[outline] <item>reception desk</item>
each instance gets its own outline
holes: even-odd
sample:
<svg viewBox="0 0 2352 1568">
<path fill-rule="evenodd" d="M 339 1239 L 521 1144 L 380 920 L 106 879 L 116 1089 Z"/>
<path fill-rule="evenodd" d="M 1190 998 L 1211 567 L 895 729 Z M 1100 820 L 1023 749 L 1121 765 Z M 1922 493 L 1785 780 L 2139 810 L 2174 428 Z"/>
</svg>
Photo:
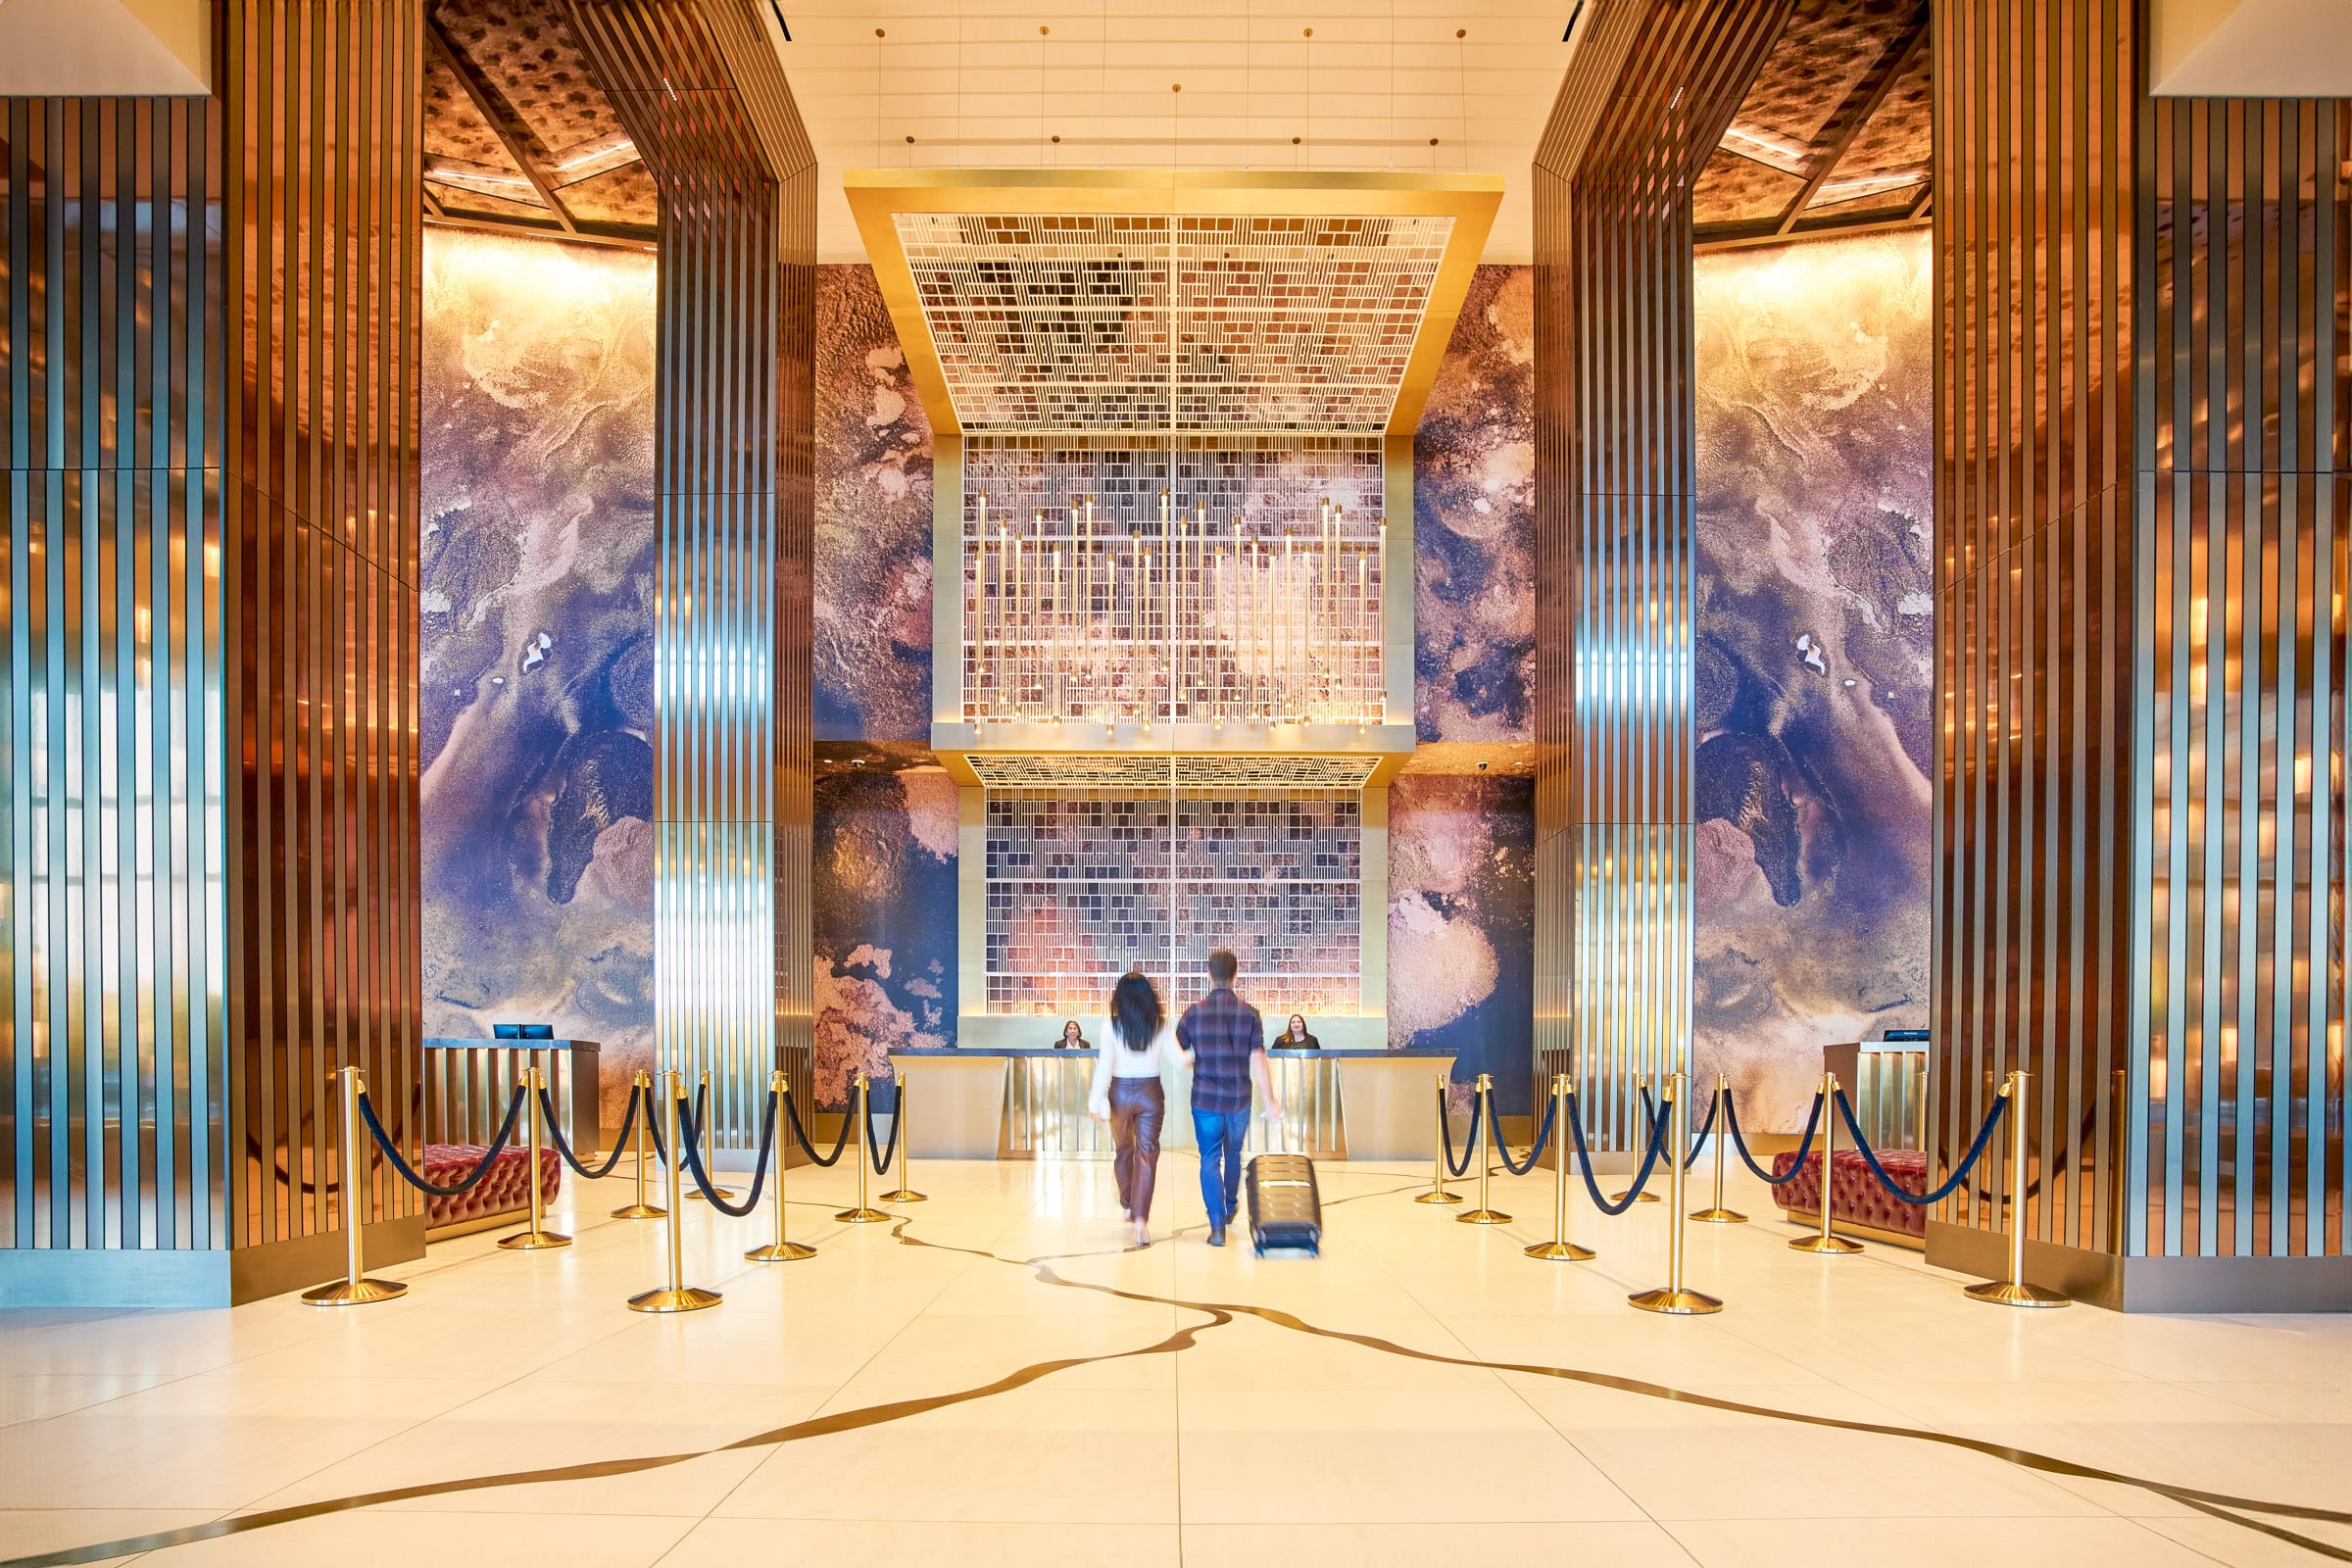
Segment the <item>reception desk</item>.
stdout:
<svg viewBox="0 0 2352 1568">
<path fill-rule="evenodd" d="M 1112 1152 L 1109 1130 L 1087 1114 L 1097 1052 L 1000 1047 L 897 1051 L 890 1054 L 894 1067 L 906 1073 L 909 1089 L 908 1135 L 915 1157 L 1108 1158 Z M 1245 1150 L 1303 1152 L 1321 1159 L 1422 1160 L 1430 1156 L 1436 1080 L 1451 1072 L 1453 1053 L 1420 1051 L 1352 1050 L 1268 1053 L 1269 1074 L 1287 1116 L 1278 1127 L 1253 1114 Z M 1179 1056 L 1162 1069 L 1169 1113 L 1162 1135 L 1162 1149 L 1195 1148 L 1190 1105 L 1191 1066 Z"/>
</svg>

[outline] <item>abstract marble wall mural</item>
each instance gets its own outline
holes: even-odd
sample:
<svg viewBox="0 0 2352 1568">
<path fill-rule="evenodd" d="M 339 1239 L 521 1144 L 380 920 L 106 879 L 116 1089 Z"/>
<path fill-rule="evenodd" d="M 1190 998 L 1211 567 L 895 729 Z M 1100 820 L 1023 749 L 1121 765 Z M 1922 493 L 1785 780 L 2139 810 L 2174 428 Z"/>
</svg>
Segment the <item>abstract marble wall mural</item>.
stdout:
<svg viewBox="0 0 2352 1568">
<path fill-rule="evenodd" d="M 1522 777 L 1407 773 L 1396 778 L 1390 791 L 1389 1018 L 1392 1047 L 1454 1052 L 1453 1097 L 1466 1108 L 1470 1083 L 1481 1070 L 1494 1074 L 1496 1104 L 1514 1115 L 1528 1104 L 1533 1003 L 1533 779 Z"/>
<path fill-rule="evenodd" d="M 1696 627 L 1696 1069 L 1730 1073 L 1746 1120 L 1771 1129 L 1801 1125 L 1825 1046 L 1926 1023 L 1928 996 L 1933 662 L 1931 249 L 1927 234 L 1918 232 L 1701 256 L 1696 267 L 1699 513 Z"/>
<path fill-rule="evenodd" d="M 886 309 L 869 267 L 833 265 L 818 268 L 816 387 L 815 733 L 818 740 L 928 742 L 931 715 L 932 572 L 932 437 Z"/>
<path fill-rule="evenodd" d="M 1481 266 L 1468 293 L 1416 437 L 1414 477 L 1417 728 L 1422 743 L 1524 743 L 1530 739 L 1528 700 L 1533 679 L 1534 611 L 1533 272 L 1526 267 Z"/>
<path fill-rule="evenodd" d="M 826 768 L 817 777 L 811 887 L 815 955 L 815 1073 L 817 1102 L 830 1106 L 844 1102 L 852 1073 L 888 1074 L 890 1049 L 953 1045 L 957 1007 L 957 790 L 953 780 L 935 764 L 886 771 L 892 760 L 878 756 L 865 767 Z"/>
<path fill-rule="evenodd" d="M 652 615 L 654 588 L 654 260 L 648 255 L 432 229 L 425 236 L 421 445 L 420 849 L 423 889 L 423 1003 L 427 1034 L 482 1037 L 499 1020 L 548 1021 L 557 1034 L 602 1041 L 608 1120 L 616 1120 L 633 1067 L 650 1064 L 652 1037 Z"/>
</svg>

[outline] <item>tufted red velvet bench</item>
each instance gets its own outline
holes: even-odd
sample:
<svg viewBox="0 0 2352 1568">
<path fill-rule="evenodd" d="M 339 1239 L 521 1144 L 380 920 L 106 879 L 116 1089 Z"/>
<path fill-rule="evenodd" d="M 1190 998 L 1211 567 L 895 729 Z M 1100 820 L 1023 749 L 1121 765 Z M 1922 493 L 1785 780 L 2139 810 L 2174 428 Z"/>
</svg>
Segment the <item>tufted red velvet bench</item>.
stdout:
<svg viewBox="0 0 2352 1568">
<path fill-rule="evenodd" d="M 528 1208 L 528 1148 L 512 1145 L 501 1152 L 491 1171 L 469 1192 L 455 1198 L 428 1197 L 426 1214 L 428 1238 L 459 1234 L 506 1222 L 509 1217 Z M 420 1171 L 427 1181 L 446 1187 L 470 1174 L 487 1151 L 485 1146 L 425 1145 Z M 540 1151 L 539 1178 L 543 1200 L 552 1203 L 561 1188 L 562 1158 L 553 1148 Z"/>
<path fill-rule="evenodd" d="M 1886 1192 L 1860 1152 L 1842 1148 L 1836 1152 L 1832 1175 L 1832 1223 L 1877 1234 L 1880 1239 L 1924 1247 L 1926 1208 L 1901 1201 Z M 1810 1223 L 1817 1223 L 1820 1215 L 1820 1154 L 1806 1154 L 1804 1171 L 1786 1184 L 1772 1189 L 1774 1200 L 1792 1219 L 1802 1216 Z M 1928 1191 L 1928 1155 L 1917 1151 L 1881 1151 L 1878 1156 L 1889 1175 L 1915 1196 Z M 1775 1154 L 1771 1169 L 1776 1177 L 1787 1175 L 1798 1159 L 1792 1151 Z"/>
</svg>

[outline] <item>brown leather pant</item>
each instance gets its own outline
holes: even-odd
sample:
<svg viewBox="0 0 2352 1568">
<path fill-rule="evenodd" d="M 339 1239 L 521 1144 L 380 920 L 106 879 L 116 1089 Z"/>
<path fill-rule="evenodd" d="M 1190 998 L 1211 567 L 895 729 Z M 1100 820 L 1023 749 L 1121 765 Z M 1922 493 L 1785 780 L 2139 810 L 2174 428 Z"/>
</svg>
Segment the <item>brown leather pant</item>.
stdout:
<svg viewBox="0 0 2352 1568">
<path fill-rule="evenodd" d="M 1154 1188 L 1160 1137 L 1165 1113 L 1164 1092 L 1157 1078 L 1113 1078 L 1109 1092 L 1110 1120 L 1114 1141 L 1114 1174 L 1122 1205 L 1136 1220 L 1149 1220 Z"/>
</svg>

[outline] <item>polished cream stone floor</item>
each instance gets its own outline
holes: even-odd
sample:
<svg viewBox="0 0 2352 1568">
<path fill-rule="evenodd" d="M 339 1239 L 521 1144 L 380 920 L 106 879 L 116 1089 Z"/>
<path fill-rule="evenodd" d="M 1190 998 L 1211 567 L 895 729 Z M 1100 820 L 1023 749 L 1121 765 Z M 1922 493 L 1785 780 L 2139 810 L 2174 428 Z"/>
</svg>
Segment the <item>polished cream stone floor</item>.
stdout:
<svg viewBox="0 0 2352 1568">
<path fill-rule="evenodd" d="M 773 1226 L 687 1205 L 687 1278 L 726 1294 L 721 1307 L 673 1319 L 629 1313 L 625 1298 L 660 1281 L 662 1226 L 608 1220 L 627 1183 L 567 1184 L 559 1224 L 578 1239 L 566 1251 L 508 1253 L 476 1236 L 376 1271 L 411 1283 L 403 1300 L 330 1313 L 285 1298 L 216 1312 L 0 1312 L 0 1559 L 22 1560 L 256 1516 L 281 1522 L 103 1559 L 206 1564 L 487 1562 L 591 1568 L 789 1562 L 870 1564 L 2298 1564 L 2352 1557 L 2352 1317 L 2156 1318 L 1994 1309 L 1963 1299 L 1959 1281 L 1893 1248 L 1826 1260 L 1792 1252 L 1759 1183 L 1737 1179 L 1733 1198 L 1758 1224 L 1690 1228 L 1690 1283 L 1727 1298 L 1721 1316 L 1668 1320 L 1629 1309 L 1625 1295 L 1662 1280 L 1665 1205 L 1603 1221 L 1578 1202 L 1571 1232 L 1602 1252 L 1592 1264 L 1536 1263 L 1519 1250 L 1549 1233 L 1549 1179 L 1495 1180 L 1513 1225 L 1480 1229 L 1409 1200 L 1422 1174 L 1399 1167 L 1326 1165 L 1327 1245 L 1320 1259 L 1205 1248 L 1193 1160 L 1166 1156 L 1159 1225 L 1190 1227 L 1143 1251 L 1124 1250 L 1106 1165 L 926 1164 L 904 1228 L 834 1223 L 854 1185 L 844 1172 L 794 1172 L 791 1222 L 820 1257 L 783 1266 L 741 1259 Z"/>
</svg>

